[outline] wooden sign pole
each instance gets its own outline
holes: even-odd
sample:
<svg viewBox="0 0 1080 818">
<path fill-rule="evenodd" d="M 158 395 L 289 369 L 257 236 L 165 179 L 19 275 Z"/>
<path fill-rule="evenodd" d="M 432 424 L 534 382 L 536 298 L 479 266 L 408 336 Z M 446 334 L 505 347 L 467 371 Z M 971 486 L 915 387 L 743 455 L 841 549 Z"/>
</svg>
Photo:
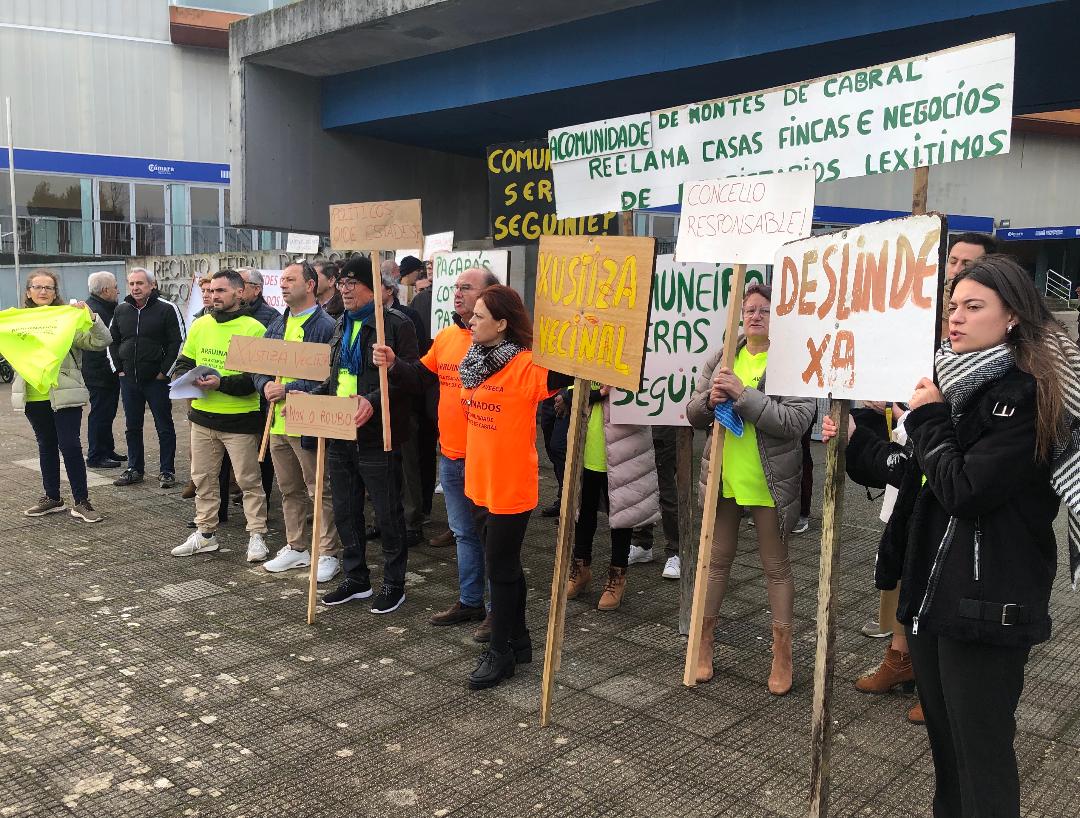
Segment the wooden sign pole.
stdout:
<svg viewBox="0 0 1080 818">
<path fill-rule="evenodd" d="M 383 289 L 379 256 L 377 251 L 370 251 L 374 292 L 376 335 L 378 345 L 385 345 L 385 333 L 383 307 Z M 389 452 L 392 448 L 389 400 L 388 371 L 386 366 L 379 367 L 380 401 L 384 451 Z"/>
<path fill-rule="evenodd" d="M 831 715 L 836 628 L 835 594 L 837 583 L 835 570 L 839 560 L 839 547 L 842 527 L 848 416 L 850 411 L 850 400 L 831 400 L 830 413 L 839 433 L 829 442 L 826 457 L 826 474 L 823 503 L 822 542 L 819 570 L 817 628 L 811 737 L 810 818 L 827 818 L 831 775 L 832 720 Z M 912 214 L 921 215 L 926 213 L 929 167 L 918 167 L 913 174 Z"/>
<path fill-rule="evenodd" d="M 315 612 L 317 600 L 317 581 L 321 526 L 322 522 L 326 455 L 326 438 L 317 437 L 316 480 L 312 521 L 312 535 L 310 549 L 310 571 L 308 591 L 307 624 L 311 625 L 315 624 Z"/>
<path fill-rule="evenodd" d="M 699 548 L 693 527 L 693 508 L 695 493 L 693 482 L 693 452 L 694 430 L 689 427 L 676 429 L 676 486 L 678 510 L 679 550 L 681 568 L 680 573 L 679 600 L 679 633 L 686 636 L 690 631 L 690 626 Z"/>
<path fill-rule="evenodd" d="M 260 445 L 258 459 L 260 463 L 264 462 L 267 455 L 269 440 L 275 412 L 276 403 L 269 403 L 268 412 Z M 280 384 L 282 380 L 281 375 L 275 378 L 274 382 Z"/>
<path fill-rule="evenodd" d="M 714 418 L 710 443 L 710 456 L 698 550 L 693 599 L 689 628 L 683 683 L 687 686 L 695 685 L 711 554 L 717 504 L 722 485 L 721 474 L 725 429 Z M 731 297 L 728 304 L 728 317 L 721 360 L 721 367 L 732 368 L 737 350 L 741 312 L 745 284 L 746 264 L 736 264 L 733 271 L 731 287 Z"/>
<path fill-rule="evenodd" d="M 831 715 L 836 627 L 835 597 L 843 514 L 844 489 L 846 478 L 845 470 L 846 432 L 850 407 L 849 400 L 831 400 L 830 415 L 840 431 L 829 443 L 827 449 L 822 524 L 822 543 L 819 568 L 818 601 L 816 623 L 817 643 L 815 663 L 813 706 L 812 710 L 810 808 L 810 818 L 827 817 L 831 766 L 832 720 Z"/>
<path fill-rule="evenodd" d="M 560 665 L 567 597 L 567 583 L 573 551 L 577 512 L 580 502 L 584 447 L 588 422 L 590 382 L 576 377 L 573 385 L 559 524 L 556 546 L 545 650 L 545 659 L 542 678 L 540 721 L 542 727 L 548 725 L 555 677 Z"/>
</svg>

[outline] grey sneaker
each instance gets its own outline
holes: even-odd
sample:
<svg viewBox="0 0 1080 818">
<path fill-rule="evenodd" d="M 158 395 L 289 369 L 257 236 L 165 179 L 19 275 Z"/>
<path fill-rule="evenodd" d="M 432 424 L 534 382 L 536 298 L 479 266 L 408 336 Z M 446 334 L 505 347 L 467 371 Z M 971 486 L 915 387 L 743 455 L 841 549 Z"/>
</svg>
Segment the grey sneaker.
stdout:
<svg viewBox="0 0 1080 818">
<path fill-rule="evenodd" d="M 142 473 L 130 468 L 124 471 L 119 478 L 112 483 L 116 486 L 126 486 L 142 482 L 144 478 Z"/>
<path fill-rule="evenodd" d="M 57 499 L 52 499 L 46 496 L 42 496 L 34 506 L 24 511 L 25 516 L 32 517 L 44 516 L 51 513 L 62 512 L 65 508 L 65 504 L 63 500 Z"/>
<path fill-rule="evenodd" d="M 102 521 L 102 515 L 94 509 L 88 500 L 74 505 L 70 512 L 72 516 L 85 522 L 90 523 L 96 523 Z"/>
<path fill-rule="evenodd" d="M 170 489 L 175 487 L 176 483 L 175 475 L 169 472 L 162 472 L 159 476 L 159 487 L 162 489 Z"/>
</svg>

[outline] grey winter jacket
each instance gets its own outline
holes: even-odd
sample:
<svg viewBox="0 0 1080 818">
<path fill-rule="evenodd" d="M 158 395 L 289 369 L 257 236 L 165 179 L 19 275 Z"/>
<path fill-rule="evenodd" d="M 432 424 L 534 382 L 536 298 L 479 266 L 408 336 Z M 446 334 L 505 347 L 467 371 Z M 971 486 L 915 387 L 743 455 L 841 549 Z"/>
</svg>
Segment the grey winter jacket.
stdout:
<svg viewBox="0 0 1080 818">
<path fill-rule="evenodd" d="M 611 424 L 609 402 L 605 400 L 603 404 L 605 443 L 608 476 L 609 526 L 613 529 L 633 528 L 655 522 L 660 518 L 658 482 L 651 431 L 647 426 Z"/>
<path fill-rule="evenodd" d="M 81 406 L 89 403 L 89 394 L 85 384 L 81 368 L 83 350 L 99 352 L 106 350 L 112 342 L 112 334 L 99 315 L 95 315 L 95 322 L 89 330 L 79 330 L 75 334 L 71 348 L 61 363 L 57 385 L 50 390 L 49 395 L 50 404 L 54 410 Z M 22 376 L 16 374 L 11 393 L 12 405 L 16 411 L 24 411 L 26 403 L 26 384 Z"/>
<path fill-rule="evenodd" d="M 765 375 L 756 389 L 747 387 L 735 403 L 735 409 L 743 420 L 755 426 L 759 452 L 768 487 L 778 512 L 780 529 L 786 539 L 798 521 L 802 470 L 801 438 L 813 422 L 816 406 L 812 399 L 768 396 L 764 395 Z M 708 404 L 712 378 L 720 366 L 722 350 L 718 350 L 705 362 L 698 375 L 693 396 L 686 406 L 687 419 L 694 428 L 711 430 L 714 415 Z M 703 505 L 709 465 L 710 446 L 706 445 L 702 456 L 698 503 Z M 746 338 L 741 337 L 738 346 L 739 351 L 746 345 Z"/>
</svg>

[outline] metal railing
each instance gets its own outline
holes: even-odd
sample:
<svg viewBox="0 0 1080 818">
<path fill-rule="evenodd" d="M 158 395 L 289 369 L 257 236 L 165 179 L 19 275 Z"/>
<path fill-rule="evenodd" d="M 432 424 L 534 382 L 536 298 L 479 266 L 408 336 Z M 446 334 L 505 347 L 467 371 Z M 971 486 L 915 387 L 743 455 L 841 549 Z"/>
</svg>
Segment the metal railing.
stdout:
<svg viewBox="0 0 1080 818">
<path fill-rule="evenodd" d="M 1073 286 L 1071 279 L 1049 268 L 1046 271 L 1045 297 L 1060 299 L 1067 302 L 1071 300 L 1073 296 L 1072 294 Z"/>
<path fill-rule="evenodd" d="M 16 219 L 20 252 L 54 255 L 95 256 L 153 256 L 252 251 L 266 247 L 278 247 L 285 237 L 274 232 L 228 226 L 108 220 L 92 220 L 46 216 L 20 216 Z M 0 252 L 11 253 L 14 248 L 9 217 L 0 216 L 0 248 Z"/>
</svg>

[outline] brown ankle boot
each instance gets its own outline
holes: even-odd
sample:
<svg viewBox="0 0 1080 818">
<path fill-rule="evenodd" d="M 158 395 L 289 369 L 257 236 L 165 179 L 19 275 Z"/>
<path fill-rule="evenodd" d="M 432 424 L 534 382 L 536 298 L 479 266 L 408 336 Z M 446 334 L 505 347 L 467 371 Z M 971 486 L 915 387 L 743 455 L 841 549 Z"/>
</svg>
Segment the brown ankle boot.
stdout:
<svg viewBox="0 0 1080 818">
<path fill-rule="evenodd" d="M 889 647 L 881 664 L 873 671 L 855 681 L 855 687 L 861 692 L 878 695 L 888 693 L 898 686 L 906 693 L 911 693 L 914 688 L 914 677 L 910 654 L 900 652 Z"/>
<path fill-rule="evenodd" d="M 703 620 L 696 674 L 696 683 L 706 683 L 710 681 L 714 674 L 713 660 L 715 631 L 717 616 L 705 616 Z"/>
<path fill-rule="evenodd" d="M 582 559 L 574 558 L 570 567 L 570 571 L 567 583 L 567 599 L 574 599 L 580 594 L 589 590 L 592 578 L 591 567 L 585 563 Z"/>
<path fill-rule="evenodd" d="M 610 566 L 606 585 L 598 602 L 598 610 L 615 610 L 620 606 L 626 587 L 627 571 L 625 567 Z"/>
<path fill-rule="evenodd" d="M 790 624 L 784 625 L 773 623 L 772 627 L 773 637 L 773 657 L 771 671 L 768 682 L 768 687 L 771 693 L 779 696 L 786 695 L 792 687 L 792 630 Z"/>
</svg>

